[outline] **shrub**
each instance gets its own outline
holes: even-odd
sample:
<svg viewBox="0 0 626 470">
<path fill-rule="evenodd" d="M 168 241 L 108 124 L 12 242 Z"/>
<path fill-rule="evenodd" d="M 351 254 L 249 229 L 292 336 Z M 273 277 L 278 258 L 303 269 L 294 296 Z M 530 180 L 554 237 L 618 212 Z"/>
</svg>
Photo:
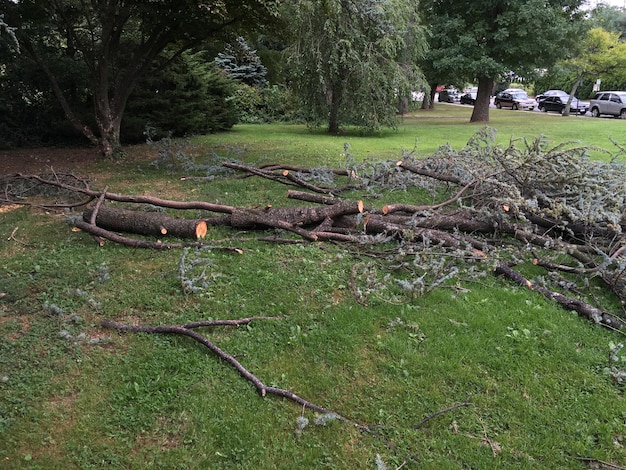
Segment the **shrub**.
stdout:
<svg viewBox="0 0 626 470">
<path fill-rule="evenodd" d="M 240 84 L 230 99 L 230 102 L 237 113 L 240 122 L 245 123 L 266 123 L 278 121 L 292 121 L 297 120 L 296 108 L 293 96 L 290 90 L 284 86 L 274 85 L 258 88 L 243 84 Z"/>
<path fill-rule="evenodd" d="M 147 124 L 156 130 L 156 135 L 161 137 L 170 133 L 175 137 L 204 134 L 230 129 L 237 121 L 236 113 L 228 99 L 234 89 L 234 82 L 210 62 L 205 62 L 200 54 L 184 54 L 169 67 L 151 74 L 139 85 L 130 98 L 122 126 L 122 137 L 125 142 L 141 142 L 144 138 L 144 130 Z"/>
</svg>

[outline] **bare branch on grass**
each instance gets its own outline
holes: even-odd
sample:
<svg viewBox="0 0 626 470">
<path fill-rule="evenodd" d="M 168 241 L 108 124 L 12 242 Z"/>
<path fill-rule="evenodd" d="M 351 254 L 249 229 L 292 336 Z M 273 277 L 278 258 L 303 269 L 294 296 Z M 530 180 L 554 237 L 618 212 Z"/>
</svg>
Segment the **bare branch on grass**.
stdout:
<svg viewBox="0 0 626 470">
<path fill-rule="evenodd" d="M 172 334 L 190 337 L 204 346 L 219 358 L 237 370 L 242 377 L 253 384 L 261 396 L 273 395 L 287 399 L 305 408 L 319 413 L 335 415 L 340 420 L 354 425 L 357 429 L 368 432 L 370 431 L 368 427 L 354 421 L 324 407 L 309 401 L 288 390 L 266 385 L 255 375 L 246 369 L 236 358 L 219 347 L 207 338 L 192 329 L 196 328 L 214 326 L 241 326 L 259 320 L 278 320 L 282 317 L 251 317 L 235 320 L 224 320 L 192 322 L 182 325 L 144 326 L 123 324 L 109 320 L 102 320 L 101 325 L 106 328 L 137 333 L 166 334 Z"/>
<path fill-rule="evenodd" d="M 626 322 L 610 313 L 597 308 L 585 302 L 568 297 L 560 293 L 549 290 L 527 279 L 521 274 L 502 262 L 496 269 L 496 274 L 501 275 L 513 281 L 518 285 L 535 291 L 541 294 L 545 297 L 556 301 L 559 305 L 568 310 L 574 311 L 585 318 L 617 332 L 626 327 Z M 626 331 L 621 333 L 626 335 Z"/>
<path fill-rule="evenodd" d="M 459 408 L 464 407 L 471 406 L 474 404 L 469 401 L 469 396 L 466 401 L 454 405 L 427 416 L 413 426 L 414 430 L 418 428 L 427 422 L 439 416 Z"/>
<path fill-rule="evenodd" d="M 603 468 L 611 469 L 616 470 L 626 470 L 626 467 L 615 464 L 594 458 L 580 457 L 576 457 L 575 459 L 581 462 L 584 462 L 590 465 L 590 468 L 598 468 L 594 465 L 599 465 Z M 592 464 L 595 467 L 591 467 Z"/>
</svg>

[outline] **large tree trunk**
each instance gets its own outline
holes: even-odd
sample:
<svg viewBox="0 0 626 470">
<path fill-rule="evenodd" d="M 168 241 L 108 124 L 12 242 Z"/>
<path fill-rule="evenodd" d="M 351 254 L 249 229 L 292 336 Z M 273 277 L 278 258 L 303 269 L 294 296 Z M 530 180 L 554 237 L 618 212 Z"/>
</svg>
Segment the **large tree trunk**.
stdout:
<svg viewBox="0 0 626 470">
<path fill-rule="evenodd" d="M 82 122 L 73 112 L 62 90 L 56 77 L 52 72 L 39 52 L 29 40 L 21 35 L 20 41 L 31 58 L 42 70 L 48 79 L 53 92 L 59 103 L 66 117 L 77 131 L 84 136 L 95 146 L 100 142 L 90 127 Z"/>
<path fill-rule="evenodd" d="M 437 83 L 433 83 L 429 84 L 430 89 L 428 93 L 425 93 L 423 102 L 422 103 L 422 109 L 432 109 L 434 108 L 434 104 L 436 92 Z"/>
<path fill-rule="evenodd" d="M 409 111 L 409 98 L 406 96 L 400 96 L 398 100 L 398 113 L 402 115 L 407 114 Z"/>
<path fill-rule="evenodd" d="M 107 115 L 98 117 L 98 125 L 100 136 L 98 140 L 99 147 L 103 156 L 109 158 L 119 156 L 123 154 L 120 137 L 121 137 L 121 119 L 122 115 L 117 113 L 112 112 Z"/>
<path fill-rule="evenodd" d="M 470 121 L 471 122 L 489 122 L 489 114 L 491 94 L 493 89 L 494 79 L 490 77 L 480 77 L 478 81 L 478 89 L 476 101 Z"/>
<path fill-rule="evenodd" d="M 129 94 L 136 82 L 133 72 L 136 68 L 129 68 L 127 74 L 121 76 L 113 77 L 109 57 L 104 53 L 99 56 L 94 76 L 94 102 L 96 122 L 99 133 L 99 147 L 104 157 L 115 157 L 121 155 L 122 151 L 120 138 L 121 134 L 121 122 Z"/>
<path fill-rule="evenodd" d="M 328 134 L 339 134 L 339 110 L 341 102 L 341 92 L 335 89 L 330 93 L 329 102 L 329 109 Z"/>
<path fill-rule="evenodd" d="M 53 92 L 60 104 L 66 117 L 77 131 L 88 139 L 90 143 L 99 147 L 104 157 L 112 157 L 121 153 L 121 145 L 120 136 L 121 120 L 127 98 L 127 92 L 117 94 L 117 106 L 110 106 L 108 95 L 108 77 L 100 75 L 102 82 L 96 82 L 96 96 L 94 100 L 95 111 L 99 137 L 94 130 L 78 118 L 71 108 L 60 86 L 58 81 L 37 49 L 29 41 L 24 41 L 25 49 L 31 57 L 43 71 L 50 83 Z"/>
</svg>

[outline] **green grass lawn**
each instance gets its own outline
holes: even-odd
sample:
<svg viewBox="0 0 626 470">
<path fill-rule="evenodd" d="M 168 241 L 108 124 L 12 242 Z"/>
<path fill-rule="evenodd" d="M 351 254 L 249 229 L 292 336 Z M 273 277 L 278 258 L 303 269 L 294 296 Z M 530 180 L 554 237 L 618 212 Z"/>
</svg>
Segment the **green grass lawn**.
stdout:
<svg viewBox="0 0 626 470">
<path fill-rule="evenodd" d="M 401 156 L 403 151 L 414 151 L 419 155 L 430 155 L 441 146 L 448 144 L 455 148 L 460 148 L 479 130 L 486 125 L 469 123 L 472 107 L 437 103 L 435 111 L 418 111 L 406 116 L 397 130 L 385 130 L 378 136 L 362 136 L 350 130 L 339 136 L 326 134 L 323 129 L 312 131 L 301 125 L 283 124 L 261 125 L 238 125 L 232 132 L 207 136 L 197 139 L 201 143 L 211 145 L 220 144 L 241 150 L 245 144 L 254 158 L 262 158 L 279 162 L 286 160 L 290 163 L 313 159 L 321 163 L 335 164 L 344 152 L 344 143 L 350 143 L 350 153 L 357 158 L 395 158 Z M 595 118 L 575 116 L 563 117 L 554 113 L 547 113 L 491 109 L 489 126 L 498 130 L 498 142 L 506 146 L 511 139 L 526 139 L 531 141 L 541 136 L 553 143 L 578 142 L 585 146 L 596 147 L 615 153 L 617 149 L 611 139 L 622 145 L 626 145 L 626 134 L 623 120 L 608 118 Z"/>
<path fill-rule="evenodd" d="M 100 248 L 87 234 L 71 232 L 63 214 L 25 207 L 0 213 L 0 293 L 6 294 L 0 301 L 0 469 L 164 468 L 197 469 L 447 469 L 470 468 L 586 469 L 586 458 L 626 467 L 626 402 L 623 389 L 606 373 L 610 344 L 625 340 L 623 335 L 603 329 L 530 292 L 491 276 L 467 285 L 466 295 L 447 288 L 399 302 L 373 297 L 367 307 L 355 301 L 351 288 L 351 270 L 369 261 L 357 252 L 332 244 L 273 244 L 237 239 L 228 243 L 244 252 L 205 251 L 207 288 L 187 295 L 178 276 L 182 249 L 160 252 L 128 248 L 110 243 Z M 193 138 L 199 160 L 214 151 L 223 156 L 240 156 L 247 162 L 342 166 L 346 141 L 355 159 L 394 159 L 417 146 L 418 155 L 428 155 L 447 143 L 458 149 L 482 126 L 468 123 L 471 108 L 437 104 L 436 111 L 417 112 L 405 118 L 398 130 L 367 138 L 351 132 L 333 137 L 295 124 L 239 125 L 232 132 Z M 120 193 L 145 194 L 246 206 L 287 204 L 284 186 L 258 179 L 179 180 L 181 173 L 153 168 L 130 149 L 128 159 L 118 164 L 100 163 L 91 169 L 92 187 Z M 232 319 L 252 316 L 282 316 L 237 328 L 219 327 L 201 331 L 267 384 L 285 389 L 373 429 L 370 434 L 338 420 L 316 425 L 316 415 L 287 400 L 261 396 L 238 373 L 189 338 L 119 333 L 100 327 L 103 318 L 131 324 L 162 325 L 210 319 Z M 555 144 L 570 141 L 609 149 L 611 137 L 624 144 L 626 122 L 615 119 L 565 118 L 552 114 L 492 110 L 491 121 L 503 146 L 512 138 L 535 139 L 542 134 Z M 209 240 L 224 240 L 235 234 L 215 227 L 209 231 Z M 415 428 L 422 419 L 467 401 L 471 404 L 448 411 Z M 298 431 L 299 417 L 309 418 L 309 425 Z M 389 194 L 382 203 L 412 195 Z"/>
</svg>

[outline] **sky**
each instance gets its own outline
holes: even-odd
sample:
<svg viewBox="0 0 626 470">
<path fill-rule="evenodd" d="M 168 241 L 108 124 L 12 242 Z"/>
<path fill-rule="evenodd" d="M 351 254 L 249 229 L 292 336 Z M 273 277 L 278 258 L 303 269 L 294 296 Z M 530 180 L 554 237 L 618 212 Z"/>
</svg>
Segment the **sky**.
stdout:
<svg viewBox="0 0 626 470">
<path fill-rule="evenodd" d="M 626 0 L 587 0 L 587 2 L 592 9 L 596 4 L 601 3 L 611 6 L 620 7 L 624 8 L 625 6 L 626 8 Z"/>
</svg>

